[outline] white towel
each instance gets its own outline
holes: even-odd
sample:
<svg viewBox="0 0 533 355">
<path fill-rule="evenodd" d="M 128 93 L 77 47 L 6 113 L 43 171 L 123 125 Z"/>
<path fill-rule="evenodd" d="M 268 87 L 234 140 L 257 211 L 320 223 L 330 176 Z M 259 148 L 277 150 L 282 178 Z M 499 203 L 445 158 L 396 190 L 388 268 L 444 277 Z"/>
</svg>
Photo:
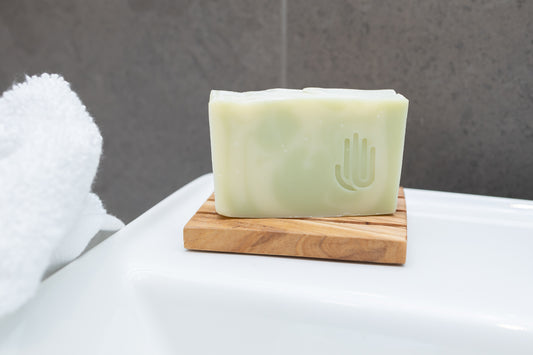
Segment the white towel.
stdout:
<svg viewBox="0 0 533 355">
<path fill-rule="evenodd" d="M 44 74 L 40 76 L 26 77 L 26 82 L 15 85 L 0 97 L 0 316 L 13 311 L 19 307 L 35 293 L 45 271 L 58 268 L 79 255 L 97 231 L 110 221 L 97 195 L 90 194 L 91 185 L 95 176 L 102 149 L 102 138 L 96 125 L 80 100 L 61 76 Z M 119 229 L 122 223 L 112 219 L 116 224 L 109 229 Z"/>
</svg>

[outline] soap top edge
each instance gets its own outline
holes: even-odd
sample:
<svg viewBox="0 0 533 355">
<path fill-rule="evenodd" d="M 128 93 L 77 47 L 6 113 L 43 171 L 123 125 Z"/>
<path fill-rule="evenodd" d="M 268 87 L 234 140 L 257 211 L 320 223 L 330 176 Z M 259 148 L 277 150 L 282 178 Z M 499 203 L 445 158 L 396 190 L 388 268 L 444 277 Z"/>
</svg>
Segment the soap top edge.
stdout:
<svg viewBox="0 0 533 355">
<path fill-rule="evenodd" d="M 309 87 L 302 89 L 289 89 L 277 88 L 259 91 L 238 92 L 222 90 L 212 90 L 210 94 L 210 102 L 219 101 L 241 102 L 242 103 L 262 101 L 288 100 L 291 99 L 349 99 L 408 101 L 404 96 L 391 89 L 370 90 L 331 88 L 323 88 Z"/>
</svg>

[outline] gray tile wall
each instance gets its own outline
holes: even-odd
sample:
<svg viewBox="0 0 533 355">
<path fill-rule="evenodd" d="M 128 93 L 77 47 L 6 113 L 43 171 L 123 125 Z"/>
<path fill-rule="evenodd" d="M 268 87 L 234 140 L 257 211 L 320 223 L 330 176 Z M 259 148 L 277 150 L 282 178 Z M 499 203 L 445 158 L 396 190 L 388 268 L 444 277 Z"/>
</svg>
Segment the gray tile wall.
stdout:
<svg viewBox="0 0 533 355">
<path fill-rule="evenodd" d="M 211 170 L 207 113 L 209 89 L 251 90 L 282 86 L 294 87 L 313 86 L 370 88 L 395 88 L 411 100 L 402 181 L 403 186 L 533 199 L 533 1 L 420 0 L 398 1 L 343 0 L 231 1 L 60 0 L 32 1 L 0 0 L 0 89 L 4 90 L 25 74 L 56 72 L 63 74 L 80 96 L 100 127 L 104 137 L 104 153 L 94 188 L 101 196 L 110 211 L 129 221 L 190 180 Z"/>
</svg>

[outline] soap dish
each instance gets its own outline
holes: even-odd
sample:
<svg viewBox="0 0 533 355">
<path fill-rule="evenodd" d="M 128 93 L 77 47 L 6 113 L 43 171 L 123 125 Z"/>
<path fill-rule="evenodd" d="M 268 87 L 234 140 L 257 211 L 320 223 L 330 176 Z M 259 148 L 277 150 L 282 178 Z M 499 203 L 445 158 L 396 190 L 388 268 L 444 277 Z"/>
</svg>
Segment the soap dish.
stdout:
<svg viewBox="0 0 533 355">
<path fill-rule="evenodd" d="M 183 235 L 185 248 L 192 250 L 300 257 L 391 264 L 404 264 L 406 259 L 407 231 L 406 202 L 403 190 L 400 186 L 396 212 L 388 215 L 316 218 L 232 218 L 222 216 L 216 213 L 214 195 L 211 195 L 184 227 Z"/>
</svg>

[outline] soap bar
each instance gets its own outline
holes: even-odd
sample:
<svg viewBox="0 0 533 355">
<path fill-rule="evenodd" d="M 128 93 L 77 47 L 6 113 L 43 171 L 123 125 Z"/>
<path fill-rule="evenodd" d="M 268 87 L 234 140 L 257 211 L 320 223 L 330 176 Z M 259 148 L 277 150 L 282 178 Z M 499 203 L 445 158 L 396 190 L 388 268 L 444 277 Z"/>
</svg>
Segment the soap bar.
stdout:
<svg viewBox="0 0 533 355">
<path fill-rule="evenodd" d="M 389 214 L 395 212 L 400 179 L 408 104 L 408 99 L 392 90 L 367 90 L 306 88 L 302 90 L 282 89 L 249 92 L 211 91 L 209 105 L 209 121 L 215 193 L 215 206 L 217 213 L 230 217 L 261 218 L 276 217 L 318 217 Z"/>
</svg>

